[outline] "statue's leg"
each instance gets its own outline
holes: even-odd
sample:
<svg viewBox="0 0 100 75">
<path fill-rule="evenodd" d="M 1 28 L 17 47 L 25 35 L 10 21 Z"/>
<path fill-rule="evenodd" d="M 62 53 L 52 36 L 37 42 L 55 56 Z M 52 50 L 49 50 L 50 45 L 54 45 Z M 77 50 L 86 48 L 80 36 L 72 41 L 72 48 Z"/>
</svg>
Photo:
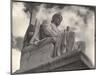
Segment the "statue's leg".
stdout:
<svg viewBox="0 0 100 75">
<path fill-rule="evenodd" d="M 60 36 L 56 37 L 56 39 L 54 45 L 54 49 L 52 53 L 52 57 L 54 58 L 54 57 L 62 55 L 61 54 L 61 48 L 60 50 L 61 44 L 61 37 Z"/>
<path fill-rule="evenodd" d="M 37 50 L 37 46 L 36 46 L 32 44 L 31 45 L 24 47 L 21 52 L 21 60 L 20 61 L 24 60 L 24 58 L 22 60 L 22 57 L 25 57 L 26 60 L 28 61 L 31 55 L 31 51 L 35 50 L 33 51 Z"/>
<path fill-rule="evenodd" d="M 57 55 L 58 44 L 56 40 L 57 40 L 57 39 L 53 41 L 54 48 L 51 55 L 52 58 L 56 57 Z"/>
<path fill-rule="evenodd" d="M 57 50 L 55 45 L 54 44 L 54 49 L 51 56 L 53 58 L 57 56 Z"/>
<path fill-rule="evenodd" d="M 37 45 L 39 49 L 40 48 L 41 48 L 48 44 L 52 43 L 53 42 L 52 37 L 48 37 L 46 38 L 45 38 L 39 41 Z"/>
<path fill-rule="evenodd" d="M 34 50 L 38 49 L 37 48 L 37 46 L 32 44 L 31 45 L 24 47 L 22 50 L 23 53 L 28 52 Z"/>
</svg>

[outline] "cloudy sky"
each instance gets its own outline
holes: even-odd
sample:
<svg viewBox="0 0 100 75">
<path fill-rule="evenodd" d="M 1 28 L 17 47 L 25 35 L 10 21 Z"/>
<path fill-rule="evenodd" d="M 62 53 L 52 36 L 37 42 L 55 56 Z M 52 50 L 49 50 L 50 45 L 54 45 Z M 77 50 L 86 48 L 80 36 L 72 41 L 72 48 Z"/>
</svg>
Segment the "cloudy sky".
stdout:
<svg viewBox="0 0 100 75">
<path fill-rule="evenodd" d="M 33 11 L 32 22 L 31 22 L 34 26 L 34 20 L 35 22 L 36 18 L 42 23 L 42 21 L 47 20 L 51 20 L 53 14 L 59 12 L 62 14 L 63 20 L 60 25 L 59 28 L 61 31 L 65 29 L 67 27 L 65 26 L 70 26 L 75 33 L 76 31 L 76 41 L 81 40 L 81 41 L 85 41 L 86 43 L 86 49 L 85 53 L 91 60 L 94 65 L 94 51 L 95 53 L 94 46 L 94 41 L 95 37 L 94 39 L 95 31 L 95 8 L 93 7 L 87 6 L 83 6 L 67 5 L 52 4 L 38 3 L 33 3 Z M 29 24 L 30 19 L 30 15 L 29 13 L 24 11 L 26 8 L 23 2 L 13 2 L 13 6 L 12 15 L 13 20 L 12 23 L 13 21 L 12 29 L 13 31 L 12 32 L 14 40 L 15 46 L 20 47 L 15 44 L 21 44 L 22 46 L 22 41 L 26 31 Z M 21 47 L 20 48 L 16 48 L 16 49 L 20 51 Z M 18 41 L 19 39 L 20 43 Z M 25 3 L 28 4 L 30 3 Z M 15 48 L 13 49 L 15 50 Z"/>
</svg>

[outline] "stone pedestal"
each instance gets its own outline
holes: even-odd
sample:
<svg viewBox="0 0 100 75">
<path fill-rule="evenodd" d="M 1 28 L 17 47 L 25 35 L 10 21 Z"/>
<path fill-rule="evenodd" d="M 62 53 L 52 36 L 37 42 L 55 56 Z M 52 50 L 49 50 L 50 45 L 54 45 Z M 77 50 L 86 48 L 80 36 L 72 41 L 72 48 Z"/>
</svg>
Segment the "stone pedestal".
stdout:
<svg viewBox="0 0 100 75">
<path fill-rule="evenodd" d="M 45 47 L 49 48 L 47 50 L 43 49 L 45 50 L 36 51 L 36 52 L 34 51 L 32 52 L 30 57 L 29 60 L 25 59 L 23 59 L 22 63 L 23 61 L 23 63 L 21 67 L 20 66 L 20 70 L 19 70 L 14 73 L 20 73 L 18 74 L 25 73 L 32 73 L 47 72 L 62 71 L 78 70 L 82 70 L 91 69 L 95 68 L 91 65 L 91 61 L 86 57 L 88 56 L 84 55 L 81 51 L 74 51 L 70 53 L 67 54 L 67 53 L 61 56 L 55 57 L 56 58 L 51 58 L 50 53 L 51 53 L 52 49 L 51 45 L 47 46 L 44 47 L 47 48 Z M 28 55 L 27 53 L 26 57 Z M 51 51 L 49 51 L 50 49 Z"/>
</svg>

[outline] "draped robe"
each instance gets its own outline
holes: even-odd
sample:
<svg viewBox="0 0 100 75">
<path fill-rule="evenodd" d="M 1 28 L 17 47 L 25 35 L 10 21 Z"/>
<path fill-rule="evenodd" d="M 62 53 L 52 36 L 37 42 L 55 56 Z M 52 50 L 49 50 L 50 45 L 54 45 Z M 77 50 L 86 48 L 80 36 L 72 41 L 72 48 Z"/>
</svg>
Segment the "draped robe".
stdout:
<svg viewBox="0 0 100 75">
<path fill-rule="evenodd" d="M 40 24 L 41 23 L 36 20 L 34 33 L 33 36 L 32 36 L 28 46 L 25 47 L 21 50 L 24 52 L 35 50 L 39 50 L 37 49 L 44 47 L 42 46 L 47 45 L 51 43 L 54 45 L 54 49 L 52 53 L 51 54 L 52 57 L 60 56 L 62 53 L 62 49 L 66 48 L 64 47 L 65 45 L 65 34 L 62 30 L 62 32 L 58 30 L 59 29 L 55 26 L 57 25 L 54 25 L 54 24 L 47 21 L 43 21 L 43 22 L 44 23 Z"/>
</svg>

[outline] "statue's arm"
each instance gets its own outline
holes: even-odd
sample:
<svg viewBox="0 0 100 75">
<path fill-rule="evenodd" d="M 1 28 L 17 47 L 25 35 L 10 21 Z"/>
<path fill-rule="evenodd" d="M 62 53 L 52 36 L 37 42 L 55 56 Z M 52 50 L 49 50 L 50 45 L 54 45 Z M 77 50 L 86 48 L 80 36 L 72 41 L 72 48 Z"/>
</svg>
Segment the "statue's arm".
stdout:
<svg viewBox="0 0 100 75">
<path fill-rule="evenodd" d="M 43 26 L 45 34 L 51 37 L 53 37 L 57 36 L 57 32 L 53 30 L 51 26 L 49 25 L 45 25 Z"/>
<path fill-rule="evenodd" d="M 36 20 L 35 22 L 36 26 L 35 28 L 35 32 L 31 40 L 30 41 L 31 44 L 33 44 L 33 42 L 36 38 L 37 34 L 38 35 L 40 27 L 40 23 Z"/>
</svg>

